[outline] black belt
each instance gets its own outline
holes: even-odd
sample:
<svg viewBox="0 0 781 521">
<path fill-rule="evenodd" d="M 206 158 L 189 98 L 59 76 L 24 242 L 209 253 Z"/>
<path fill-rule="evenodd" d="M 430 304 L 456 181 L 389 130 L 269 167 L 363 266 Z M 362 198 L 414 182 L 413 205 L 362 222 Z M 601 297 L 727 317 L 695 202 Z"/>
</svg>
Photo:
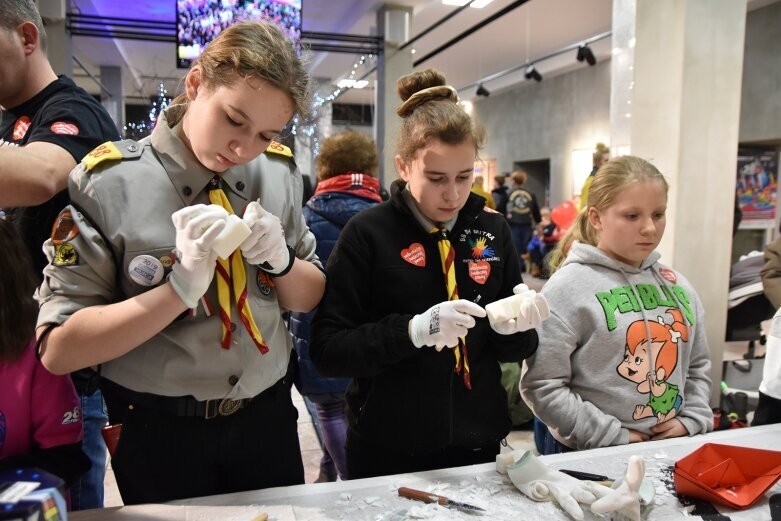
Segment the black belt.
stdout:
<svg viewBox="0 0 781 521">
<path fill-rule="evenodd" d="M 171 397 L 133 391 L 123 387 L 113 382 L 104 380 L 104 391 L 109 397 L 113 394 L 128 405 L 128 407 L 138 407 L 183 417 L 198 417 L 206 419 L 210 419 L 220 416 L 230 416 L 259 398 L 276 393 L 279 387 L 285 385 L 286 379 L 282 378 L 272 386 L 254 397 L 234 400 L 230 399 L 212 399 L 201 402 L 192 396 Z"/>
</svg>

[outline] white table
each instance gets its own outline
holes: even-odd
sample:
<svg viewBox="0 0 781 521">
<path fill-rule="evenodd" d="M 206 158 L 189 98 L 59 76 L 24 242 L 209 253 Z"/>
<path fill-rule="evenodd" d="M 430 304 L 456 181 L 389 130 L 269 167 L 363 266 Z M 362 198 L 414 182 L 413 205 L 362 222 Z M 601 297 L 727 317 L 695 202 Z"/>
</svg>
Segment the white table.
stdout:
<svg viewBox="0 0 781 521">
<path fill-rule="evenodd" d="M 288 521 L 310 520 L 357 521 L 401 521 L 407 519 L 453 520 L 477 520 L 476 516 L 435 505 L 428 505 L 398 497 L 396 491 L 401 485 L 442 494 L 454 500 L 467 502 L 486 509 L 483 520 L 568 520 L 572 518 L 550 503 L 536 503 L 526 498 L 503 476 L 497 473 L 493 464 L 471 466 L 342 482 L 302 485 L 190 499 L 163 505 L 144 505 L 72 513 L 71 520 L 148 521 L 162 520 L 201 521 L 219 520 L 250 521 L 261 512 L 268 512 L 269 520 Z M 623 476 L 628 457 L 636 453 L 646 458 L 646 475 L 656 487 L 656 497 L 652 506 L 644 510 L 644 520 L 701 519 L 689 516 L 673 494 L 672 474 L 668 471 L 676 460 L 688 454 L 704 443 L 709 442 L 781 451 L 781 424 L 760 427 L 730 430 L 689 438 L 682 438 L 548 456 L 542 460 L 551 467 L 588 471 L 616 478 Z M 781 483 L 777 483 L 750 509 L 738 511 L 717 505 L 718 511 L 734 520 L 770 520 L 768 496 L 781 492 Z M 585 508 L 586 519 L 607 519 L 592 514 Z"/>
</svg>

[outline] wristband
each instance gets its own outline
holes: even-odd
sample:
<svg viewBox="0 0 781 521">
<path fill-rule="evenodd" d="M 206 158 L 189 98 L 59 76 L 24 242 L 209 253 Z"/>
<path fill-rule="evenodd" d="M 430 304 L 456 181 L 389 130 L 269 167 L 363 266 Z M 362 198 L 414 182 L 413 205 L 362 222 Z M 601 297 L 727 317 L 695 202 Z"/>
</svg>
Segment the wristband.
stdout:
<svg viewBox="0 0 781 521">
<path fill-rule="evenodd" d="M 290 246 L 286 245 L 288 250 L 289 256 L 289 262 L 285 269 L 278 273 L 267 272 L 270 277 L 275 278 L 281 277 L 288 274 L 292 268 L 294 263 L 296 259 L 296 253 L 294 249 Z M 268 266 L 268 263 L 264 263 L 264 264 Z"/>
</svg>

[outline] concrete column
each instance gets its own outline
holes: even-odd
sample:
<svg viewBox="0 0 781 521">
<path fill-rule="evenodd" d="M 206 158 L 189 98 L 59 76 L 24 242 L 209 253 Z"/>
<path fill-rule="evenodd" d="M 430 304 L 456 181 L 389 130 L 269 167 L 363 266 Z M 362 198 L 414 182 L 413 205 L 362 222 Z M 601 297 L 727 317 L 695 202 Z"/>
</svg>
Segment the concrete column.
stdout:
<svg viewBox="0 0 781 521">
<path fill-rule="evenodd" d="M 628 153 L 631 141 L 631 109 L 634 74 L 634 52 L 636 31 L 635 22 L 637 0 L 613 0 L 612 52 L 611 63 L 610 131 L 610 143 L 612 156 L 623 155 Z"/>
<path fill-rule="evenodd" d="M 398 178 L 394 164 L 395 146 L 401 122 L 395 112 L 401 102 L 396 92 L 396 81 L 400 77 L 413 71 L 412 54 L 407 50 L 399 51 L 398 47 L 409 39 L 409 29 L 412 18 L 412 7 L 385 5 L 377 11 L 377 25 L 379 34 L 384 40 L 384 48 L 377 61 L 377 78 L 375 108 L 375 138 L 380 156 L 378 177 L 382 186 L 388 188 L 393 181 Z"/>
<path fill-rule="evenodd" d="M 52 67 L 56 74 L 60 75 L 64 74 L 73 77 L 73 57 L 71 36 L 66 29 L 65 13 L 69 10 L 70 2 L 66 0 L 38 0 L 37 5 L 42 18 L 47 36 L 47 56 Z"/>
<path fill-rule="evenodd" d="M 100 66 L 100 81 L 111 94 L 101 91 L 101 103 L 119 129 L 123 128 L 125 124 L 125 109 L 122 70 L 119 66 Z"/>
<path fill-rule="evenodd" d="M 630 23 L 635 26 L 632 79 L 628 82 L 620 76 L 614 79 L 612 93 L 627 101 L 627 110 L 612 103 L 611 123 L 620 135 L 621 110 L 631 120 L 628 145 L 632 154 L 651 160 L 670 182 L 666 232 L 659 249 L 663 256 L 662 261 L 670 264 L 685 275 L 697 290 L 706 311 L 706 329 L 711 350 L 713 387 L 712 404 L 718 403 L 725 334 L 740 104 L 746 10 L 746 0 L 635 0 L 635 9 L 614 9 L 613 34 L 622 34 Z M 631 52 L 630 39 L 619 52 Z M 620 7 L 633 0 L 620 0 L 614 4 Z"/>
</svg>

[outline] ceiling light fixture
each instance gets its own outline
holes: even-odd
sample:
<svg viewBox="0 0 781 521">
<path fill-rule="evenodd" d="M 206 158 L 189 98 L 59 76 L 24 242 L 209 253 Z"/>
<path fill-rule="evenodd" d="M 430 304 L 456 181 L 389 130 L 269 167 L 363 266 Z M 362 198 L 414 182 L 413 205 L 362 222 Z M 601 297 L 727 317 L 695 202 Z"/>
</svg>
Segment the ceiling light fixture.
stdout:
<svg viewBox="0 0 781 521">
<path fill-rule="evenodd" d="M 533 64 L 526 68 L 524 76 L 528 80 L 532 79 L 538 82 L 542 82 L 542 75 L 538 72 Z"/>
<path fill-rule="evenodd" d="M 484 84 L 479 84 L 477 89 L 476 91 L 476 95 L 479 96 L 487 97 L 491 94 L 490 93 L 483 85 Z"/>
<path fill-rule="evenodd" d="M 585 44 L 578 47 L 577 55 L 576 57 L 579 62 L 583 62 L 585 60 L 590 66 L 594 66 L 596 63 L 596 59 L 593 53 L 588 45 Z"/>
<path fill-rule="evenodd" d="M 470 0 L 442 0 L 443 5 L 459 6 L 463 6 L 467 4 Z M 482 8 L 491 3 L 494 0 L 474 0 L 470 5 L 470 7 L 475 8 Z"/>
</svg>

